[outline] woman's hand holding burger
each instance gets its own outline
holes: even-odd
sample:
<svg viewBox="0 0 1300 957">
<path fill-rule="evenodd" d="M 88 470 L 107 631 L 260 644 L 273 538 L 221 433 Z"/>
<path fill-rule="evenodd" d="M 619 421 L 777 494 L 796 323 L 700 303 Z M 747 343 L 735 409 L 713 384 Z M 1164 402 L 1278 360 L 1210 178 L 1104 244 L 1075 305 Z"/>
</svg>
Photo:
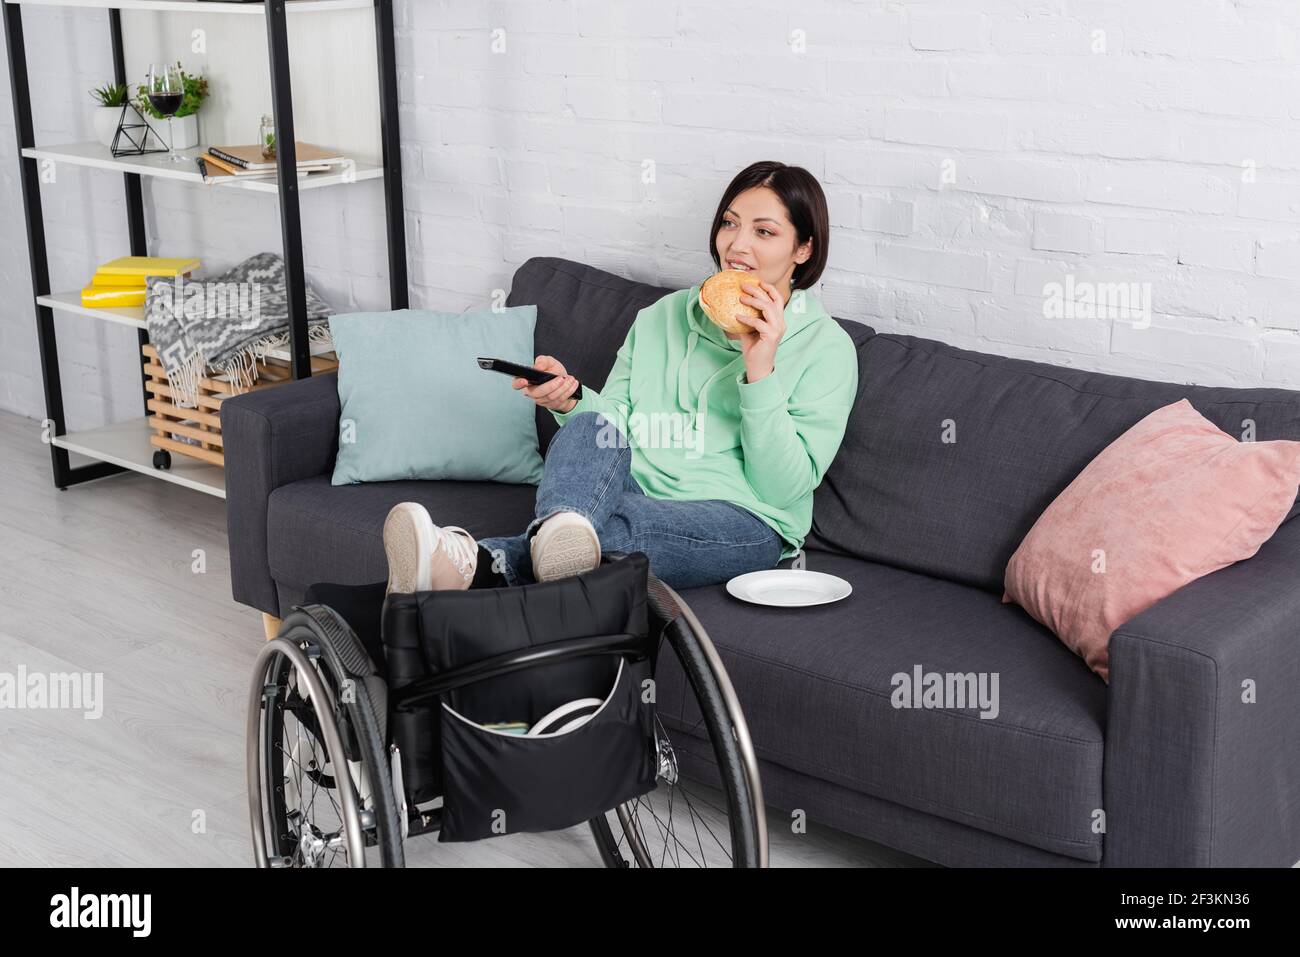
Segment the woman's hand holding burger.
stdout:
<svg viewBox="0 0 1300 957">
<path fill-rule="evenodd" d="M 751 328 L 738 335 L 746 369 L 746 381 L 753 383 L 773 372 L 777 347 L 786 329 L 783 300 L 779 291 L 771 284 L 759 279 L 742 281 L 740 301 L 759 310 L 760 314 L 758 318 L 749 317 L 742 312 L 735 313 L 735 318 Z"/>
<path fill-rule="evenodd" d="M 518 377 L 512 379 L 512 387 L 517 390 L 522 390 L 525 395 L 544 408 L 561 413 L 568 413 L 578 403 L 572 396 L 579 384 L 575 378 L 567 374 L 565 367 L 552 356 L 540 355 L 535 358 L 533 367 L 541 371 L 553 373 L 556 377 L 538 385 L 530 385 L 525 379 Z"/>
<path fill-rule="evenodd" d="M 737 341 L 745 362 L 747 382 L 756 382 L 773 372 L 777 346 L 786 330 L 783 296 L 775 286 L 744 270 L 729 268 L 714 274 L 701 285 L 700 304 L 707 317 L 731 338 Z"/>
</svg>

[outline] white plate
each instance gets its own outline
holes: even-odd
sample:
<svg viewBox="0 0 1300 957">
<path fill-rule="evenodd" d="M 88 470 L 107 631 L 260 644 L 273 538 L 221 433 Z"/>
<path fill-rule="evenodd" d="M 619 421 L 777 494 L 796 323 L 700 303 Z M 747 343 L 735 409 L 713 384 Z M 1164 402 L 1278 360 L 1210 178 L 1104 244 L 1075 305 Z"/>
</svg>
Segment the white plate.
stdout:
<svg viewBox="0 0 1300 957">
<path fill-rule="evenodd" d="M 770 606 L 801 607 L 834 602 L 847 597 L 852 591 L 851 585 L 843 579 L 833 575 L 809 570 L 785 569 L 770 569 L 738 575 L 727 582 L 726 589 L 732 596 L 748 602 Z"/>
</svg>

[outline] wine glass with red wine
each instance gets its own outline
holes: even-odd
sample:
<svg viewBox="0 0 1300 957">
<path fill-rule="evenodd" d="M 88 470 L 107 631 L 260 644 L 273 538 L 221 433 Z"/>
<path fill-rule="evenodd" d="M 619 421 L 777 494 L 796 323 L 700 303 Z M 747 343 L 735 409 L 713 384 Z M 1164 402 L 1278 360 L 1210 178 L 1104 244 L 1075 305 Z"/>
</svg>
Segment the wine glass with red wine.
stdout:
<svg viewBox="0 0 1300 957">
<path fill-rule="evenodd" d="M 162 116 L 171 119 L 182 105 L 184 95 L 183 76 L 179 64 L 165 64 L 159 63 L 150 65 L 146 87 L 146 96 L 151 106 Z M 174 147 L 175 124 L 169 123 L 168 151 L 169 157 L 173 162 L 183 162 L 187 159 L 177 154 Z"/>
</svg>

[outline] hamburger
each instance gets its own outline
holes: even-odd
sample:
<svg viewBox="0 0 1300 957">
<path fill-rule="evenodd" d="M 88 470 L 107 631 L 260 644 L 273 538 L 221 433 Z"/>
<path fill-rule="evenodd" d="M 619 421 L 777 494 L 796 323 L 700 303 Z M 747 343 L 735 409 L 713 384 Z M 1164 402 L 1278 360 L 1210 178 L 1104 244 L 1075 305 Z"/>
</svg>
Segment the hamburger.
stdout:
<svg viewBox="0 0 1300 957">
<path fill-rule="evenodd" d="M 759 318 L 761 314 L 758 309 L 741 301 L 741 295 L 747 295 L 741 284 L 745 282 L 757 283 L 753 273 L 737 269 L 724 269 L 705 280 L 700 289 L 700 304 L 707 317 L 724 332 L 738 334 L 749 332 L 753 329 L 734 317 L 737 312 L 751 318 Z"/>
</svg>

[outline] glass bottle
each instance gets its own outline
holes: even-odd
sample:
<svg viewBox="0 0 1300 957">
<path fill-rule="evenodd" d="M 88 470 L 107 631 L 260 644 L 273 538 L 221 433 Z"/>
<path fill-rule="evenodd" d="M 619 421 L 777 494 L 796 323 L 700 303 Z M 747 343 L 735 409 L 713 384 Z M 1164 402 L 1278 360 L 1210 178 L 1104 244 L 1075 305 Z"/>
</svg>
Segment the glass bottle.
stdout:
<svg viewBox="0 0 1300 957">
<path fill-rule="evenodd" d="M 273 117 L 269 114 L 264 114 L 261 119 L 259 134 L 259 142 L 263 158 L 274 158 L 276 154 L 275 141 L 275 126 Z"/>
</svg>

